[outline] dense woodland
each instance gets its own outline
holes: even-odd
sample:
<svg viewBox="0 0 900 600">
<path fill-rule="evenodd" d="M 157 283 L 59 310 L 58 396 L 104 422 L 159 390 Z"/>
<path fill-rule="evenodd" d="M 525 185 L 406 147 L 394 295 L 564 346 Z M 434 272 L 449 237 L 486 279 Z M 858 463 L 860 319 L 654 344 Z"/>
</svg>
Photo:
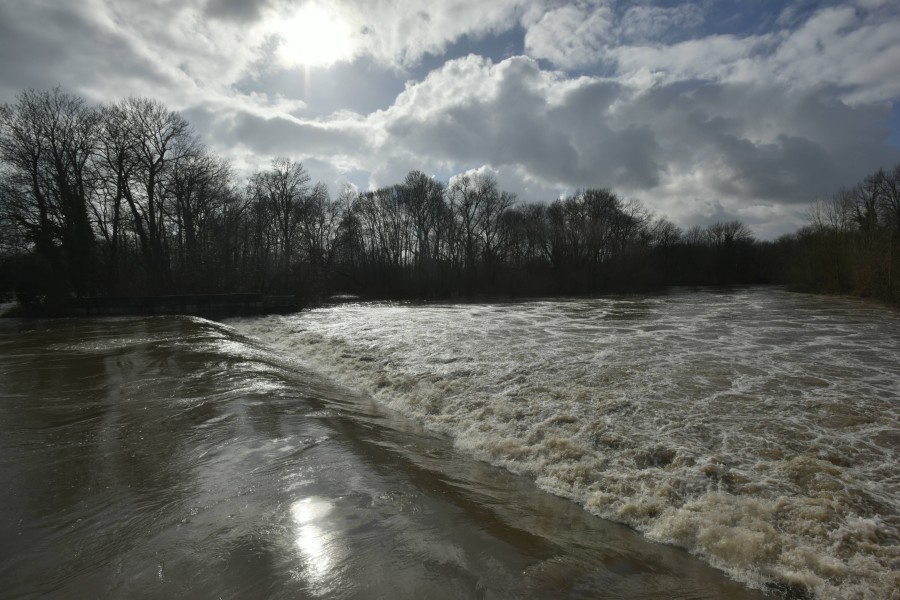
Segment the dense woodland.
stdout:
<svg viewBox="0 0 900 600">
<path fill-rule="evenodd" d="M 229 163 L 205 148 L 184 118 L 152 99 L 132 98 L 97 107 L 58 90 L 23 92 L 14 105 L 0 106 L 0 296 L 14 293 L 22 303 L 54 305 L 75 297 L 118 297 L 194 293 L 254 292 L 295 295 L 311 301 L 336 293 L 408 298 L 580 294 L 648 290 L 671 285 L 786 283 L 802 290 L 860 294 L 897 302 L 900 293 L 900 164 L 891 172 L 877 171 L 856 186 L 814 203 L 808 226 L 775 242 L 758 242 L 744 224 L 735 221 L 683 229 L 606 189 L 590 189 L 549 202 L 525 203 L 501 189 L 490 175 L 461 175 L 446 185 L 419 171 L 410 172 L 400 184 L 360 193 L 348 187 L 334 199 L 323 184 L 314 184 L 300 162 L 276 157 L 269 168 L 241 181 Z"/>
</svg>

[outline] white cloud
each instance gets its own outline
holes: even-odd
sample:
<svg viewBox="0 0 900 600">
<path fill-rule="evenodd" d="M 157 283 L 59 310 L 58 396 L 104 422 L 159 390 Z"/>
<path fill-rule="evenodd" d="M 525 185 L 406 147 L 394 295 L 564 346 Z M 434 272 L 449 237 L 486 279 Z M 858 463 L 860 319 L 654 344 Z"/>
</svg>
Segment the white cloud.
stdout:
<svg viewBox="0 0 900 600">
<path fill-rule="evenodd" d="M 644 89 L 597 77 L 568 78 L 559 72 L 542 70 L 534 61 L 520 56 L 496 63 L 480 57 L 471 56 L 446 63 L 420 82 L 410 83 L 391 108 L 349 121 L 329 121 L 326 133 L 308 124 L 293 131 L 311 156 L 339 158 L 348 169 L 368 169 L 376 186 L 400 181 L 410 169 L 462 172 L 476 167 L 497 170 L 501 183 L 527 201 L 549 201 L 561 191 L 585 187 L 611 187 L 627 197 L 635 198 L 685 224 L 731 215 L 745 216 L 761 235 L 774 235 L 800 225 L 805 205 L 815 197 L 855 181 L 883 163 L 889 164 L 900 156 L 885 149 L 878 129 L 886 110 L 877 106 L 854 106 L 780 83 L 716 82 L 677 82 Z M 265 130 L 258 122 L 251 129 Z"/>
<path fill-rule="evenodd" d="M 732 35 L 714 35 L 702 39 L 684 41 L 668 46 L 622 46 L 609 50 L 609 56 L 615 59 L 620 77 L 629 77 L 636 73 L 648 71 L 657 75 L 657 81 L 673 82 L 681 80 L 700 79 L 716 81 L 752 79 L 757 71 L 755 56 L 767 50 L 773 43 L 773 35 L 740 38 Z"/>
<path fill-rule="evenodd" d="M 545 59 L 562 68 L 576 68 L 594 65 L 602 58 L 602 50 L 613 40 L 614 10 L 606 3 L 581 2 L 551 8 L 542 14 L 533 10 L 522 24 L 526 27 L 525 44 L 526 51 L 535 58 Z"/>
<path fill-rule="evenodd" d="M 900 16 L 895 4 L 861 0 L 854 3 L 783 11 L 776 28 L 765 31 L 721 34 L 712 29 L 702 3 L 653 4 L 541 0 L 457 0 L 425 4 L 387 0 L 259 0 L 164 0 L 157 2 L 87 0 L 81 3 L 42 2 L 0 3 L 0 101 L 10 101 L 21 89 L 63 87 L 98 102 L 145 94 L 184 112 L 209 144 L 245 171 L 265 166 L 271 156 L 285 154 L 307 162 L 314 177 L 337 183 L 345 174 L 380 185 L 400 181 L 409 169 L 448 173 L 477 168 L 496 169 L 501 185 L 527 200 L 548 200 L 579 187 L 603 185 L 640 200 L 684 223 L 732 214 L 747 218 L 763 234 L 799 224 L 802 205 L 812 198 L 898 160 L 898 152 L 883 144 L 891 106 L 900 99 Z M 520 26 L 527 55 L 501 59 L 473 55 L 447 62 L 373 105 L 387 108 L 361 114 L 338 110 L 313 112 L 299 92 L 304 70 L 285 64 L 287 27 L 312 1 L 327 12 L 342 40 L 341 57 L 366 57 L 366 69 L 391 73 L 399 83 L 428 55 L 438 56 L 464 35 L 476 40 Z M 352 94 L 386 94 L 373 75 Z M 578 68 L 588 74 L 576 77 L 564 70 Z"/>
<path fill-rule="evenodd" d="M 620 39 L 633 43 L 661 41 L 671 36 L 681 37 L 697 28 L 704 21 L 703 12 L 697 4 L 687 3 L 679 6 L 669 7 L 661 7 L 650 5 L 637 5 L 629 7 L 624 13 L 617 27 Z"/>
<path fill-rule="evenodd" d="M 688 3 L 667 8 L 645 5 L 630 6 L 619 16 L 607 5 L 574 4 L 552 9 L 542 17 L 522 22 L 526 27 L 526 50 L 534 57 L 548 60 L 558 67 L 568 69 L 601 65 L 606 69 L 611 68 L 616 78 L 634 83 L 641 81 L 648 87 L 658 83 L 694 79 L 725 82 L 779 82 L 809 88 L 840 87 L 841 99 L 853 103 L 893 101 L 900 95 L 900 12 L 886 10 L 884 4 L 865 2 L 860 9 L 844 5 L 820 8 L 792 30 L 786 24 L 795 20 L 795 14 L 787 10 L 781 16 L 782 29 L 751 35 L 709 33 L 701 36 L 667 42 L 668 37 L 684 37 L 703 23 L 704 17 L 697 5 Z"/>
<path fill-rule="evenodd" d="M 787 81 L 816 86 L 828 84 L 845 88 L 844 98 L 852 102 L 877 102 L 900 97 L 900 21 L 900 15 L 885 18 L 877 14 L 858 14 L 851 6 L 822 10 L 809 19 L 804 25 L 785 38 L 771 58 L 761 65 L 760 71 L 769 71 L 773 77 Z"/>
<path fill-rule="evenodd" d="M 321 6 L 350 38 L 336 42 L 348 46 L 348 58 L 367 55 L 386 65 L 401 69 L 415 65 L 427 54 L 438 55 L 451 43 L 464 35 L 476 38 L 493 32 L 506 30 L 517 21 L 523 0 L 452 0 L 422 4 L 414 2 L 398 2 L 391 0 L 333 0 Z M 286 2 L 274 3 L 265 11 L 261 26 L 283 31 L 279 24 L 315 0 L 307 0 L 296 5 Z"/>
</svg>

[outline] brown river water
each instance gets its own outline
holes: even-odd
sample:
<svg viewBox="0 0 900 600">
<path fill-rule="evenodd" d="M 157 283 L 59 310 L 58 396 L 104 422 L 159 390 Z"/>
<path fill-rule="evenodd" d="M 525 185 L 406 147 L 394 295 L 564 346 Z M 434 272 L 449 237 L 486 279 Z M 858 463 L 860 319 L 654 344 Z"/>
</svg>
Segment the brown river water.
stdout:
<svg viewBox="0 0 900 600">
<path fill-rule="evenodd" d="M 766 289 L 623 298 L 488 304 L 347 303 L 292 315 L 213 321 L 188 316 L 0 322 L 0 598 L 764 598 L 765 594 L 815 598 L 891 598 L 898 586 L 898 411 L 900 407 L 900 325 L 897 313 L 860 302 L 820 299 Z"/>
</svg>

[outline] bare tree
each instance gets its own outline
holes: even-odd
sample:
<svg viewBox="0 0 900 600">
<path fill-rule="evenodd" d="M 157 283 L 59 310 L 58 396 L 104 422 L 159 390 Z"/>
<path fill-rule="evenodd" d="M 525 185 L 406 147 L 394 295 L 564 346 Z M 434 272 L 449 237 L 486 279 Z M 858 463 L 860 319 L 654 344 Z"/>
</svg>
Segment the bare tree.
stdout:
<svg viewBox="0 0 900 600">
<path fill-rule="evenodd" d="M 813 228 L 819 231 L 831 231 L 843 234 L 851 230 L 854 220 L 855 209 L 854 192 L 847 188 L 841 188 L 829 197 L 816 199 L 811 208 L 808 217 Z"/>
<path fill-rule="evenodd" d="M 900 162 L 891 171 L 887 172 L 881 170 L 876 174 L 877 182 L 878 208 L 883 224 L 892 230 L 895 236 L 900 236 Z"/>
<path fill-rule="evenodd" d="M 492 256 L 494 250 L 493 246 L 485 251 L 485 242 L 493 244 L 496 233 L 496 225 L 499 220 L 500 193 L 495 178 L 489 175 L 479 174 L 471 175 L 465 174 L 454 179 L 450 187 L 448 195 L 451 213 L 455 222 L 454 228 L 459 240 L 459 245 L 462 252 L 464 270 L 470 286 L 475 275 L 477 266 L 482 258 Z M 504 203 L 512 204 L 512 198 L 503 198 Z"/>
<path fill-rule="evenodd" d="M 288 278 L 297 245 L 297 238 L 300 224 L 303 219 L 304 202 L 309 192 L 310 176 L 301 163 L 285 158 L 277 158 L 272 161 L 271 169 L 257 173 L 249 180 L 248 195 L 256 201 L 260 211 L 272 220 L 272 235 L 271 240 L 274 244 L 274 253 L 282 280 L 280 284 L 283 290 L 289 285 Z"/>
<path fill-rule="evenodd" d="M 478 192 L 480 196 L 478 218 L 479 232 L 481 239 L 481 249 L 482 259 L 489 278 L 493 277 L 493 273 L 498 263 L 502 260 L 508 240 L 507 230 L 504 226 L 504 218 L 507 211 L 515 204 L 515 195 L 498 189 L 496 180 L 491 176 L 483 176 L 477 180 Z"/>
<path fill-rule="evenodd" d="M 333 265 L 335 247 L 344 210 L 344 201 L 340 199 L 333 201 L 330 197 L 327 189 L 324 184 L 318 182 L 304 201 L 302 228 L 304 247 L 307 261 L 312 268 L 320 273 Z"/>
<path fill-rule="evenodd" d="M 168 209 L 164 178 L 172 172 L 176 164 L 197 153 L 197 142 L 189 124 L 182 116 L 154 100 L 143 98 L 127 98 L 112 111 L 121 122 L 127 137 L 124 144 L 127 151 L 127 175 L 122 192 L 132 216 L 132 225 L 139 242 L 141 251 L 156 289 L 164 289 L 170 285 L 169 259 L 167 250 L 165 222 Z"/>
<path fill-rule="evenodd" d="M 178 264 L 181 273 L 182 287 L 211 287 L 208 278 L 215 266 L 212 262 L 213 252 L 212 246 L 218 241 L 210 238 L 209 232 L 211 221 L 219 215 L 225 204 L 232 199 L 232 176 L 230 164 L 202 148 L 198 147 L 196 152 L 175 163 L 164 188 L 172 201 L 165 209 L 175 229 L 171 235 L 175 241 Z"/>
<path fill-rule="evenodd" d="M 873 243 L 877 234 L 880 182 L 882 172 L 881 171 L 867 177 L 851 189 L 851 194 L 853 210 L 853 220 L 865 243 L 869 244 Z"/>
<path fill-rule="evenodd" d="M 705 234 L 708 244 L 717 248 L 730 248 L 737 244 L 752 242 L 753 238 L 752 231 L 742 222 L 735 220 L 727 222 L 716 222 L 706 227 Z"/>
<path fill-rule="evenodd" d="M 0 112 L 0 159 L 6 165 L 2 196 L 4 216 L 21 230 L 36 250 L 57 272 L 58 276 L 66 278 L 75 292 L 82 294 L 88 292 L 92 276 L 94 239 L 89 217 L 89 206 L 94 195 L 96 182 L 90 160 L 96 146 L 99 120 L 97 111 L 86 105 L 82 99 L 56 89 L 51 92 L 26 91 L 20 95 L 15 106 L 4 106 Z"/>
<path fill-rule="evenodd" d="M 135 165 L 131 149 L 131 138 L 127 129 L 125 113 L 117 104 L 100 108 L 100 134 L 94 160 L 97 168 L 98 178 L 98 193 L 91 205 L 95 226 L 102 240 L 102 253 L 105 264 L 105 277 L 107 289 L 115 285 L 119 278 L 120 266 L 124 247 L 126 243 L 124 229 L 124 206 L 125 190 Z"/>
<path fill-rule="evenodd" d="M 436 228 L 443 208 L 443 186 L 437 181 L 420 171 L 412 171 L 406 177 L 403 183 L 398 189 L 401 200 L 411 220 L 412 232 L 415 238 L 413 251 L 415 256 L 415 263 L 421 269 L 425 269 L 435 257 L 435 239 L 437 232 Z"/>
<path fill-rule="evenodd" d="M 663 217 L 661 217 L 652 222 L 649 230 L 651 238 L 651 245 L 657 248 L 670 249 L 677 245 L 682 239 L 682 231 L 674 223 Z"/>
</svg>

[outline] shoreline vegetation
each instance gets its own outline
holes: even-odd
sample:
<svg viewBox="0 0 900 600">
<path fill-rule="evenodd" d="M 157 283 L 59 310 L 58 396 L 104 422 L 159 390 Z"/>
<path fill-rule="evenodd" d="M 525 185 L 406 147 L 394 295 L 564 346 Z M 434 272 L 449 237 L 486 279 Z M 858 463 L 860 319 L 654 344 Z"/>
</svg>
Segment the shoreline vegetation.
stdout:
<svg viewBox="0 0 900 600">
<path fill-rule="evenodd" d="M 852 295 L 900 304 L 900 163 L 890 171 L 878 170 L 859 183 L 811 204 L 809 222 L 796 232 L 773 241 L 761 241 L 739 220 L 685 229 L 608 189 L 586 189 L 550 202 L 524 202 L 502 189 L 489 173 L 458 175 L 445 184 L 419 171 L 411 171 L 401 183 L 363 192 L 347 187 L 334 199 L 322 183 L 313 184 L 301 162 L 280 157 L 242 183 L 229 163 L 204 147 L 184 117 L 149 98 L 129 98 L 100 107 L 58 90 L 21 92 L 15 104 L 0 106 L 0 301 L 16 297 L 20 315 L 158 314 L 180 309 L 191 313 L 276 312 L 317 303 L 339 294 L 382 299 L 446 299 L 575 296 L 656 291 L 674 286 L 784 285 L 796 291 Z"/>
<path fill-rule="evenodd" d="M 44 305 L 23 305 L 10 307 L 7 312 L 0 311 L 0 317 L 86 317 L 111 316 L 189 315 L 216 318 L 297 312 L 305 307 L 295 295 L 265 295 L 254 293 L 234 293 L 230 294 L 198 294 L 134 297 L 123 298 L 115 297 L 71 298 L 64 303 Z"/>
</svg>

